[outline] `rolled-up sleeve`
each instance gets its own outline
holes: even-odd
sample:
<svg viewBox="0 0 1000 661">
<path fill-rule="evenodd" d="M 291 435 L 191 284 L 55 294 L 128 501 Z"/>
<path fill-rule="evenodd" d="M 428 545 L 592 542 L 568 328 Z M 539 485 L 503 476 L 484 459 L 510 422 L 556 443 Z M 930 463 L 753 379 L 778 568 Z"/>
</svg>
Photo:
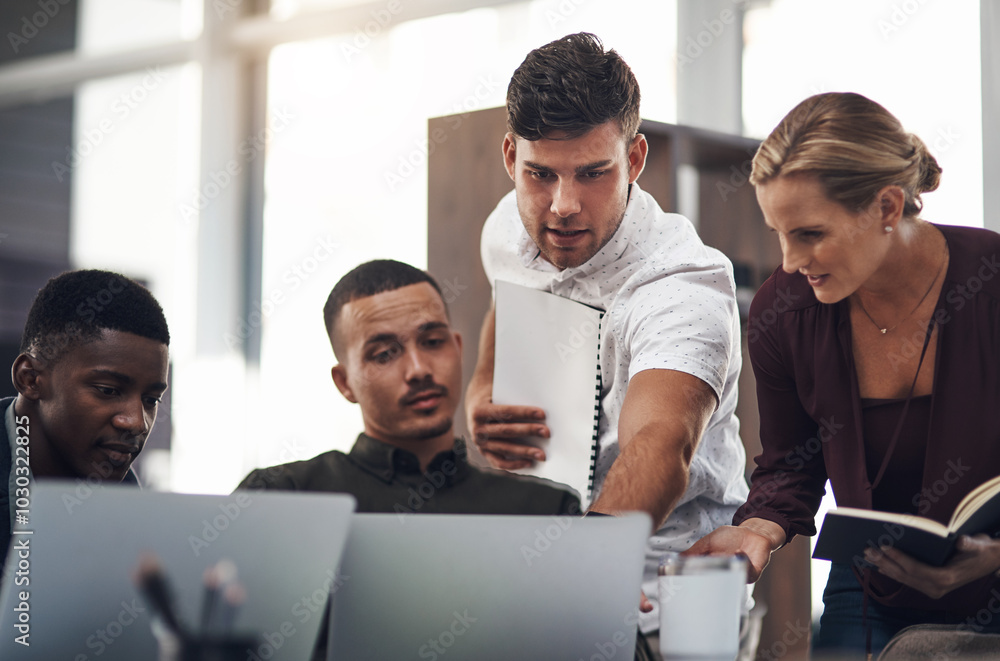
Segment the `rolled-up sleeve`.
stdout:
<svg viewBox="0 0 1000 661">
<path fill-rule="evenodd" d="M 686 373 L 699 378 L 711 387 L 718 403 L 721 399 L 732 356 L 739 353 L 734 350 L 738 328 L 735 322 L 737 314 L 734 287 L 725 266 L 710 264 L 667 273 L 636 288 L 621 313 L 620 340 L 630 351 L 628 374 L 629 380 L 639 372 L 649 369 L 669 369 Z"/>
</svg>

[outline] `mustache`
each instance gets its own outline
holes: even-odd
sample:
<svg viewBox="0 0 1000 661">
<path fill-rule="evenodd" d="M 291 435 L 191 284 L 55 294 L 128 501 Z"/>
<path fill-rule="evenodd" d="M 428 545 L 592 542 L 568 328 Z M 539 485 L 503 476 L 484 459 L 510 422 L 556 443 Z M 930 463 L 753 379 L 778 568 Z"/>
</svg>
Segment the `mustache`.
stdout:
<svg viewBox="0 0 1000 661">
<path fill-rule="evenodd" d="M 438 384 L 432 383 L 424 383 L 411 387 L 405 395 L 400 400 L 401 405 L 408 405 L 421 398 L 429 396 L 447 396 L 449 390 L 444 386 Z"/>
</svg>

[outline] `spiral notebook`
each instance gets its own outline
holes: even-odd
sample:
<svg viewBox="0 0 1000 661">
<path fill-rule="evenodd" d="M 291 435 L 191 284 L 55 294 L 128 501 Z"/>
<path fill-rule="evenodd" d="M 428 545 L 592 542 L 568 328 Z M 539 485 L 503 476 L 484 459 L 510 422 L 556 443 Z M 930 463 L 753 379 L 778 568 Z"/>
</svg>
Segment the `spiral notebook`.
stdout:
<svg viewBox="0 0 1000 661">
<path fill-rule="evenodd" d="M 549 479 L 568 486 L 579 495 L 583 506 L 587 508 L 592 498 L 594 473 L 598 450 L 598 428 L 601 382 L 599 351 L 603 311 L 553 294 L 498 280 L 495 287 L 496 322 L 493 393 L 493 403 L 508 405 L 528 405 L 540 407 L 546 412 L 546 422 L 551 434 L 550 438 L 531 437 L 524 440 L 545 450 L 547 459 L 517 473 Z"/>
</svg>

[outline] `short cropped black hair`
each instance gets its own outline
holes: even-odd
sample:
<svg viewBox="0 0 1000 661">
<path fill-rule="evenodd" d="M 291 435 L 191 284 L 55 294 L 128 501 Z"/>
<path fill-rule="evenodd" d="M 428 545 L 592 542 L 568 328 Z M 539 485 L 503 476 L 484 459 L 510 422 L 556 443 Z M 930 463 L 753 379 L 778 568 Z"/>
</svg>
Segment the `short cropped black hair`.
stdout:
<svg viewBox="0 0 1000 661">
<path fill-rule="evenodd" d="M 576 138 L 611 120 L 617 121 L 627 142 L 637 135 L 640 119 L 640 90 L 632 70 L 614 50 L 605 51 L 599 38 L 589 32 L 569 35 L 530 52 L 511 78 L 507 93 L 508 130 L 517 136 L 532 141 L 549 137 L 557 131 L 560 139 Z"/>
<path fill-rule="evenodd" d="M 161 306 L 145 287 L 120 274 L 102 270 L 78 270 L 64 273 L 51 279 L 37 294 L 31 306 L 22 335 L 20 350 L 48 362 L 57 360 L 69 350 L 97 338 L 103 330 L 127 332 L 169 345 L 169 332 Z"/>
<path fill-rule="evenodd" d="M 442 297 L 442 304 L 444 300 L 439 284 L 427 273 L 408 264 L 393 260 L 374 260 L 359 265 L 341 278 L 331 290 L 324 308 L 324 321 L 331 344 L 336 355 L 337 349 L 334 342 L 334 325 L 341 309 L 349 302 L 407 286 L 424 282 L 429 283 Z"/>
</svg>

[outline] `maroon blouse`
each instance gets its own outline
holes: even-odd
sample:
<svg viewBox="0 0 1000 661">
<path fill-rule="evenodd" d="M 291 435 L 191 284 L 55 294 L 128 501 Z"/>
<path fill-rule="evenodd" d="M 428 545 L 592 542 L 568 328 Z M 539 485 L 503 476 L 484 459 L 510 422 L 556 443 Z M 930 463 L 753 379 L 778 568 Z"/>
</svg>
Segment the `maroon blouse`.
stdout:
<svg viewBox="0 0 1000 661">
<path fill-rule="evenodd" d="M 762 447 L 747 503 L 736 512 L 734 524 L 755 516 L 780 524 L 789 540 L 796 534 L 814 535 L 816 531 L 814 520 L 828 477 L 839 506 L 873 509 L 864 441 L 864 418 L 851 347 L 851 328 L 847 300 L 831 305 L 819 303 L 802 274 L 785 274 L 779 267 L 758 291 L 751 307 L 748 331 L 749 353 L 756 377 Z M 934 385 L 930 400 L 921 494 L 916 512 L 946 524 L 958 502 L 971 490 L 1000 472 L 1000 234 L 977 228 L 938 226 L 948 242 L 950 261 L 935 314 L 938 330 Z M 993 582 L 990 577 L 961 588 L 936 601 L 878 575 L 882 603 L 929 609 L 957 609 L 974 613 L 988 598 Z"/>
</svg>

